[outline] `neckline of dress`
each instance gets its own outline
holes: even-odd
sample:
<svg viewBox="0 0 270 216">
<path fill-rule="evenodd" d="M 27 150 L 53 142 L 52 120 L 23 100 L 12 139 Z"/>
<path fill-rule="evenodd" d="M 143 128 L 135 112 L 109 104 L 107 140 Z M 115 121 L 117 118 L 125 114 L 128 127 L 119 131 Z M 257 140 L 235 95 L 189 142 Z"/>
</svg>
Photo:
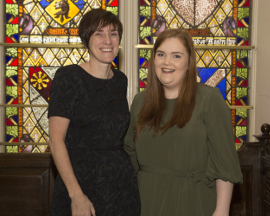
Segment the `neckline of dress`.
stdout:
<svg viewBox="0 0 270 216">
<path fill-rule="evenodd" d="M 116 69 L 112 68 L 111 69 L 113 73 L 113 76 L 109 79 L 104 79 L 96 77 L 89 73 L 83 68 L 79 65 L 77 64 L 74 65 L 79 66 L 77 67 L 81 68 L 82 71 L 87 74 L 91 77 L 98 80 L 104 81 L 108 81 L 113 80 L 116 76 L 115 70 Z"/>
</svg>

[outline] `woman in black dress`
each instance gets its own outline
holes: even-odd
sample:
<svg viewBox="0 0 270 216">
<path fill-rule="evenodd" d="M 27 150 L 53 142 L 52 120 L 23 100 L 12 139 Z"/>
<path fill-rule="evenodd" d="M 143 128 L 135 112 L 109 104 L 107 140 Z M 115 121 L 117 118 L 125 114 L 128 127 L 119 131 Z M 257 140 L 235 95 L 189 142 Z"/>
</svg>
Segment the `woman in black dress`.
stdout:
<svg viewBox="0 0 270 216">
<path fill-rule="evenodd" d="M 127 154 L 123 149 L 123 139 L 129 124 L 129 112 L 126 98 L 127 84 L 127 77 L 121 72 L 110 67 L 111 63 L 117 54 L 122 35 L 122 25 L 118 18 L 110 12 L 100 9 L 94 9 L 85 14 L 80 23 L 79 34 L 85 47 L 89 50 L 90 60 L 82 65 L 72 65 L 61 68 L 57 71 L 50 90 L 49 118 L 50 134 L 50 139 L 49 143 L 54 160 L 59 172 L 55 185 L 50 210 L 50 216 L 82 216 L 140 216 L 140 204 L 136 173 Z"/>
</svg>

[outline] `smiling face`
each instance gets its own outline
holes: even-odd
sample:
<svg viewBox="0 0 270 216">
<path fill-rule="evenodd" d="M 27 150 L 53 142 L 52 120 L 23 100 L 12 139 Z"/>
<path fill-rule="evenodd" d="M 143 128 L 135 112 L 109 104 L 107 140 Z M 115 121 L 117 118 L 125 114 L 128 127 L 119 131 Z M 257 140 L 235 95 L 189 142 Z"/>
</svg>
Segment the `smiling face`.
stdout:
<svg viewBox="0 0 270 216">
<path fill-rule="evenodd" d="M 165 93 L 166 98 L 177 98 L 182 79 L 184 78 L 185 74 L 188 69 L 189 59 L 189 55 L 185 47 L 182 43 L 178 38 L 167 38 L 157 49 L 155 55 L 154 63 L 156 75 L 159 80 L 163 86 Z"/>
<path fill-rule="evenodd" d="M 95 63 L 100 63 L 109 64 L 113 61 L 117 54 L 119 49 L 119 35 L 117 29 L 114 29 L 112 25 L 111 25 L 101 28 L 97 29 L 97 30 L 90 38 L 89 42 L 89 46 L 90 62 Z"/>
</svg>

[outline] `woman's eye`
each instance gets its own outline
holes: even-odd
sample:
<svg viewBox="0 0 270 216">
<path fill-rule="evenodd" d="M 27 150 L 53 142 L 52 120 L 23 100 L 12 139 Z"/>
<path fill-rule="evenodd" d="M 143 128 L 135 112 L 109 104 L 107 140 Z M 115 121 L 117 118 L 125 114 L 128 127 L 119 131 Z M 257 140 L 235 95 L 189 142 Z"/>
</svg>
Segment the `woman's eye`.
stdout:
<svg viewBox="0 0 270 216">
<path fill-rule="evenodd" d="M 174 55 L 174 58 L 180 58 L 180 55 Z"/>
<path fill-rule="evenodd" d="M 162 57 L 165 55 L 161 53 L 158 53 L 157 56 Z"/>
</svg>

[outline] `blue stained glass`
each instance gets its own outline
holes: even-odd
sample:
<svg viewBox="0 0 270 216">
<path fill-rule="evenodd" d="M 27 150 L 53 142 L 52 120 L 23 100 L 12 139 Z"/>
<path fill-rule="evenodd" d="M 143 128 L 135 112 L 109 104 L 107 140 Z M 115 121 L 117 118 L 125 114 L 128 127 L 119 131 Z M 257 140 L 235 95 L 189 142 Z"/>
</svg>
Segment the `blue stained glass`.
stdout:
<svg viewBox="0 0 270 216">
<path fill-rule="evenodd" d="M 9 62 L 12 57 L 8 56 L 6 56 L 6 63 Z"/>
<path fill-rule="evenodd" d="M 248 63 L 248 59 L 247 58 L 243 58 L 242 61 L 245 63 L 246 67 Z"/>
<path fill-rule="evenodd" d="M 12 76 L 12 78 L 17 84 L 18 80 L 18 76 Z"/>
<path fill-rule="evenodd" d="M 118 58 L 117 56 L 114 60 L 114 62 L 117 66 L 118 64 Z"/>
<path fill-rule="evenodd" d="M 237 122 L 241 120 L 242 118 L 236 115 L 235 120 Z"/>
<path fill-rule="evenodd" d="M 241 98 L 242 102 L 243 100 L 246 105 L 248 102 L 248 98 L 246 97 Z"/>
<path fill-rule="evenodd" d="M 12 99 L 14 98 L 10 96 L 6 96 L 6 101 L 7 103 Z"/>
<path fill-rule="evenodd" d="M 146 37 L 149 42 L 151 43 L 151 39 L 152 41 L 151 37 L 150 35 L 150 37 Z"/>
<path fill-rule="evenodd" d="M 6 140 L 11 140 L 13 137 L 9 135 L 6 135 Z"/>
<path fill-rule="evenodd" d="M 41 0 L 40 3 L 43 8 L 47 7 L 47 6 L 51 3 L 46 0 Z"/>
<path fill-rule="evenodd" d="M 140 58 L 140 65 L 142 65 L 145 60 L 146 59 Z"/>
<path fill-rule="evenodd" d="M 242 40 L 243 39 L 238 37 L 237 40 L 237 44 L 241 42 Z"/>
<path fill-rule="evenodd" d="M 246 136 L 242 136 L 241 138 L 245 143 L 247 141 L 247 137 Z"/>
<path fill-rule="evenodd" d="M 85 4 L 86 3 L 82 0 L 80 0 L 74 4 L 80 9 L 82 9 Z M 109 0 L 106 1 L 108 2 Z"/>
<path fill-rule="evenodd" d="M 19 35 L 13 35 L 13 36 L 16 40 L 17 42 L 19 39 Z"/>
<path fill-rule="evenodd" d="M 145 19 L 145 17 L 141 16 L 140 17 L 140 22 L 143 22 Z"/>
<path fill-rule="evenodd" d="M 220 91 L 225 101 L 226 97 L 226 82 L 225 78 L 215 87 L 219 88 Z"/>
<path fill-rule="evenodd" d="M 12 116 L 12 117 L 16 123 L 17 121 L 18 123 L 18 116 Z"/>
<path fill-rule="evenodd" d="M 245 17 L 247 18 L 243 18 L 246 23 L 249 24 L 249 17 Z"/>
<path fill-rule="evenodd" d="M 6 14 L 6 18 L 7 22 L 9 19 L 13 17 L 14 16 L 10 14 Z"/>
<path fill-rule="evenodd" d="M 197 68 L 198 74 L 201 79 L 202 79 L 201 82 L 204 83 L 218 70 L 215 68 Z"/>
</svg>

